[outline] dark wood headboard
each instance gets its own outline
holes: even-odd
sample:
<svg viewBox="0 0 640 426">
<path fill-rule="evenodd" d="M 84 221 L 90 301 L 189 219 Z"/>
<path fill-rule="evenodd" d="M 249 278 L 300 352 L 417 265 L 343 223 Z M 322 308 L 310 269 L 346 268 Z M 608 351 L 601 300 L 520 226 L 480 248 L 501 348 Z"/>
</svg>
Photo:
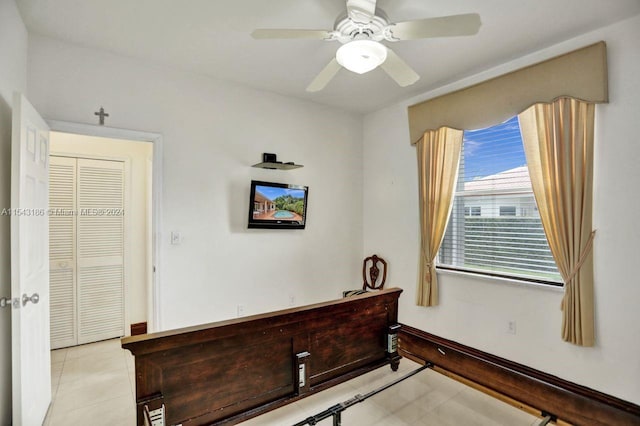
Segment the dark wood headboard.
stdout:
<svg viewBox="0 0 640 426">
<path fill-rule="evenodd" d="M 393 288 L 329 302 L 175 330 L 124 338 L 121 345 L 135 356 L 137 425 L 145 425 L 145 405 L 150 412 L 164 407 L 164 421 L 168 425 L 234 424 L 291 402 L 387 364 L 397 369 L 400 356 L 387 352 L 387 334 L 389 327 L 398 323 L 398 298 L 403 290 Z"/>
</svg>

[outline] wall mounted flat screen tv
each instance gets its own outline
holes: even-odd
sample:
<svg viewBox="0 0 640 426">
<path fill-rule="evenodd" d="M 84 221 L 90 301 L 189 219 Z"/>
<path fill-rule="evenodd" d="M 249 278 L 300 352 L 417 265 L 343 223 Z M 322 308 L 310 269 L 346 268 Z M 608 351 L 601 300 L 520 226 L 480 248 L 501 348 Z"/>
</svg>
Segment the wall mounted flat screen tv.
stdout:
<svg viewBox="0 0 640 426">
<path fill-rule="evenodd" d="M 302 186 L 251 180 L 251 184 L 249 208 L 248 223 L 248 228 L 289 229 L 305 229 L 308 190 L 308 186 Z"/>
</svg>

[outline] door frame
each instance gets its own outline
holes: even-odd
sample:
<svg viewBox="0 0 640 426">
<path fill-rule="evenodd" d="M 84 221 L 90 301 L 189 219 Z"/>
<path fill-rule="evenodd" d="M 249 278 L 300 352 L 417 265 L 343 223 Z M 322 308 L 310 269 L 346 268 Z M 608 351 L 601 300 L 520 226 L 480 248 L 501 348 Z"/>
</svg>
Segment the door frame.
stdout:
<svg viewBox="0 0 640 426">
<path fill-rule="evenodd" d="M 148 313 L 148 332 L 160 331 L 164 329 L 161 320 L 161 290 L 160 280 L 161 273 L 162 233 L 162 180 L 163 138 L 161 134 L 148 132 L 78 123 L 55 120 L 45 120 L 49 126 L 51 131 L 132 141 L 149 142 L 153 144 L 152 185 L 152 269 L 152 277 L 147 283 L 148 304 L 147 309 Z"/>
</svg>

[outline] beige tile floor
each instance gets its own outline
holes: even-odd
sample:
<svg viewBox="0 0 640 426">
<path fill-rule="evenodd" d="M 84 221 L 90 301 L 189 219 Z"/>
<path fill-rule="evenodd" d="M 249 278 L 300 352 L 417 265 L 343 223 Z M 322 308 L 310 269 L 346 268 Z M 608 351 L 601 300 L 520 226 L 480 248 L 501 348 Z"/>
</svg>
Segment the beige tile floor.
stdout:
<svg viewBox="0 0 640 426">
<path fill-rule="evenodd" d="M 121 349 L 119 338 L 82 346 L 52 351 L 52 403 L 44 426 L 70 425 L 117 426 L 135 425 L 135 393 L 133 357 L 128 352 Z M 425 370 L 364 402 L 349 408 L 342 416 L 342 425 L 347 426 L 500 425 L 516 426 L 536 425 L 541 421 L 533 416 L 430 370 Z M 398 373 L 393 373 L 387 366 L 335 387 L 242 423 L 243 426 L 275 426 L 292 425 L 349 398 L 357 394 L 364 394 L 418 367 L 415 363 L 403 359 Z M 332 420 L 328 419 L 317 424 L 321 426 L 331 426 Z"/>
<path fill-rule="evenodd" d="M 103 425 L 107 426 L 124 425 L 135 425 L 135 391 L 133 358 L 128 351 L 121 350 L 119 338 L 86 345 L 52 351 L 52 401 L 44 426 L 63 425 L 67 426 L 84 425 Z"/>
</svg>

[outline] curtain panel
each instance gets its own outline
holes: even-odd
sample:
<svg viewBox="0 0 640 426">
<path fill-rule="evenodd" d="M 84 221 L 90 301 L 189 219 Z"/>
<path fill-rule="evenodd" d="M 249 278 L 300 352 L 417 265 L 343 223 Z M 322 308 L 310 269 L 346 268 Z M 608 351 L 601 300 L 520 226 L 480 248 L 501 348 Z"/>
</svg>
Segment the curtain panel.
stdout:
<svg viewBox="0 0 640 426">
<path fill-rule="evenodd" d="M 422 306 L 433 306 L 438 304 L 438 292 L 437 279 L 434 261 L 440 247 L 450 215 L 457 177 L 464 131 L 443 127 L 439 129 L 426 132 L 421 140 L 416 143 L 418 163 L 420 220 L 421 232 L 420 277 L 418 282 L 417 297 L 417 305 Z"/>
<path fill-rule="evenodd" d="M 595 341 L 594 330 L 594 281 L 592 244 L 595 233 L 592 229 L 593 155 L 595 104 L 562 97 L 549 104 L 537 104 L 519 114 L 522 137 L 534 194 L 545 233 L 552 253 L 564 282 L 565 292 L 561 307 L 563 312 L 562 337 L 564 341 L 583 346 L 593 346 Z"/>
</svg>

